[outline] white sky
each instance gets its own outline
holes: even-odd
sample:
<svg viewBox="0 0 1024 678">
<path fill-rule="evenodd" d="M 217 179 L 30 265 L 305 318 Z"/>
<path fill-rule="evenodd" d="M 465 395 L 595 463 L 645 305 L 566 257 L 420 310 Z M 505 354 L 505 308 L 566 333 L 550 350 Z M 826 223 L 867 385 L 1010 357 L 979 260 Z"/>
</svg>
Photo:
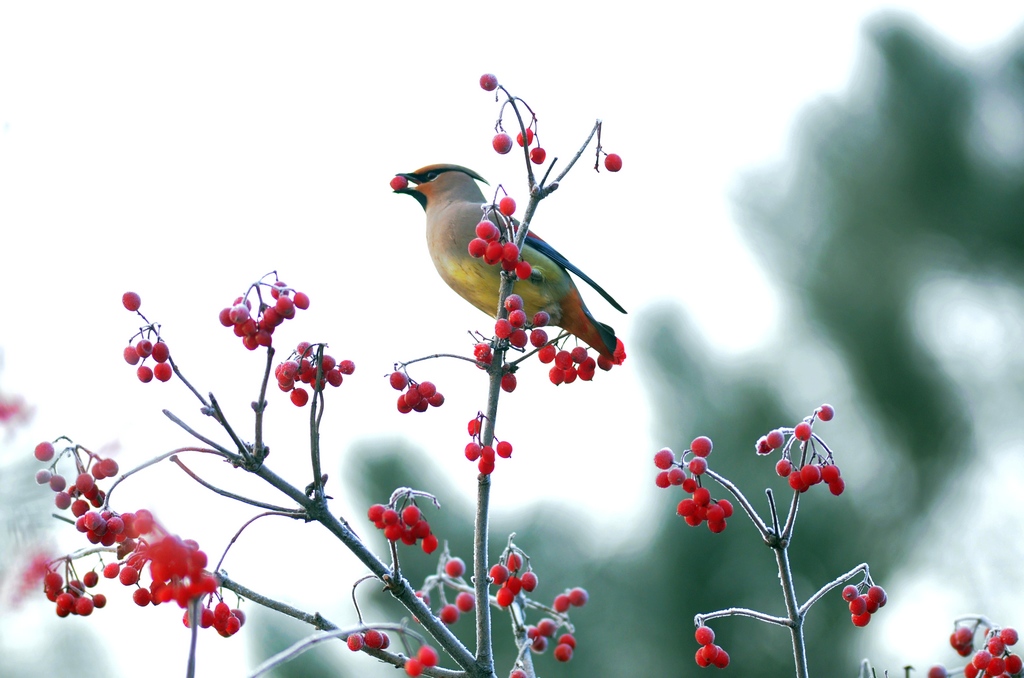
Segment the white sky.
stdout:
<svg viewBox="0 0 1024 678">
<path fill-rule="evenodd" d="M 548 156 L 570 157 L 598 116 L 604 120 L 604 149 L 622 154 L 625 169 L 617 175 L 590 173 L 586 159 L 538 213 L 534 228 L 611 292 L 631 312 L 625 318 L 583 289 L 594 315 L 614 326 L 629 348 L 637 343 L 635 319 L 666 299 L 686 309 L 718 350 L 731 354 L 756 349 L 763 337 L 749 328 L 774 328 L 779 302 L 735 231 L 729 197 L 740 172 L 782 158 L 795 117 L 807 103 L 847 87 L 855 67 L 863 19 L 884 7 L 903 7 L 967 53 L 982 50 L 1021 24 L 1024 9 L 1007 2 L 856 2 L 706 3 L 564 3 L 523 14 L 478 3 L 244 4 L 176 3 L 172 9 L 134 3 L 2 3 L 0 11 L 0 267 L 8 283 L 0 343 L 4 351 L 3 388 L 38 405 L 36 419 L 15 448 L 0 449 L 0 462 L 62 432 L 96 447 L 117 439 L 123 467 L 186 441 L 158 412 L 163 407 L 197 418 L 179 383 L 140 385 L 119 355 L 134 326 L 118 300 L 129 287 L 143 295 L 143 311 L 162 322 L 174 356 L 202 390 L 214 390 L 242 423 L 263 358 L 249 355 L 215 319 L 218 310 L 271 268 L 312 297 L 312 308 L 282 328 L 281 341 L 327 340 L 336 357 L 356 360 L 357 372 L 334 396 L 324 433 L 327 469 L 337 469 L 349 443 L 384 434 L 414 440 L 462 487 L 472 486 L 473 468 L 461 458 L 465 423 L 483 404 L 484 382 L 460 364 L 438 362 L 413 368 L 414 377 L 435 381 L 448 400 L 443 408 L 420 416 L 399 416 L 383 375 L 395 360 L 462 348 L 468 329 L 485 329 L 487 320 L 447 290 L 426 257 L 421 209 L 388 189 L 390 176 L 438 161 L 468 165 L 525 202 L 519 157 L 494 155 L 489 144 L 498 107 L 475 83 L 487 71 L 535 107 Z M 502 407 L 498 433 L 516 445 L 516 457 L 496 471 L 495 505 L 508 511 L 535 496 L 560 496 L 593 512 L 596 523 L 619 538 L 633 529 L 621 506 L 641 506 L 652 475 L 645 461 L 657 447 L 635 361 L 593 382 L 554 389 L 536 366 L 520 373 L 520 388 Z M 196 490 L 163 468 L 123 497 L 162 504 L 180 529 L 216 553 L 237 524 L 220 515 L 193 535 L 181 492 Z M 300 413 L 281 399 L 275 418 L 273 468 L 304 480 Z M 284 568 L 241 543 L 231 572 L 254 581 Z M 164 615 L 131 613 L 131 623 L 179 628 Z M 0 638 L 16 631 L 0 622 Z"/>
</svg>

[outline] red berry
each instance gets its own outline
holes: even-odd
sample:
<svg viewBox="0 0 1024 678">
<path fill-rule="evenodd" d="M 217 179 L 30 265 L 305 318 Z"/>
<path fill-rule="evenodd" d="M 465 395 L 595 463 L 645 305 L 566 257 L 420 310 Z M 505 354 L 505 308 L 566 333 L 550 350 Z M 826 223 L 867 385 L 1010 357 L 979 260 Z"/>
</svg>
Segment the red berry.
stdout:
<svg viewBox="0 0 1024 678">
<path fill-rule="evenodd" d="M 712 450 L 713 445 L 711 440 L 705 436 L 700 436 L 692 441 L 690 448 L 694 455 L 698 457 L 707 457 Z"/>
<path fill-rule="evenodd" d="M 557 661 L 563 662 L 567 662 L 571 660 L 573 655 L 573 648 L 567 644 L 558 644 L 553 651 L 553 655 Z"/>
<path fill-rule="evenodd" d="M 542 147 L 537 147 L 532 149 L 530 153 L 530 158 L 533 163 L 538 164 L 543 164 L 546 158 L 546 152 Z"/>
<path fill-rule="evenodd" d="M 776 464 L 776 471 L 779 476 L 784 477 L 789 476 L 792 470 L 792 463 L 787 459 L 780 459 Z"/>
<path fill-rule="evenodd" d="M 516 202 L 511 196 L 504 196 L 499 202 L 499 211 L 504 215 L 510 217 L 516 212 Z"/>
<path fill-rule="evenodd" d="M 439 658 L 435 649 L 429 646 L 425 645 L 420 647 L 417 657 L 422 664 L 427 667 L 434 667 L 438 662 Z"/>
<path fill-rule="evenodd" d="M 577 586 L 569 592 L 569 600 L 571 605 L 578 607 L 582 607 L 588 602 L 589 596 L 586 590 Z"/>
<path fill-rule="evenodd" d="M 657 468 L 665 470 L 669 469 L 672 465 L 674 461 L 674 454 L 672 450 L 668 448 L 664 448 L 654 455 L 654 463 Z"/>
<path fill-rule="evenodd" d="M 462 612 L 470 612 L 475 606 L 475 594 L 463 591 L 456 596 L 455 605 Z"/>
<path fill-rule="evenodd" d="M 137 377 L 142 383 L 146 383 L 150 382 L 153 378 L 153 372 L 151 368 L 147 366 L 143 365 L 137 369 Z"/>
<path fill-rule="evenodd" d="M 460 558 L 456 557 L 449 559 L 445 565 L 445 571 L 450 577 L 457 578 L 462 576 L 466 570 L 465 562 Z"/>
<path fill-rule="evenodd" d="M 618 172 L 622 167 L 622 158 L 617 154 L 610 154 L 606 155 L 604 163 L 607 170 L 611 172 Z"/>
<path fill-rule="evenodd" d="M 513 449 L 512 444 L 506 441 L 502 441 L 497 444 L 495 451 L 498 456 L 506 459 L 511 457 Z"/>
<path fill-rule="evenodd" d="M 391 179 L 390 183 L 390 187 L 395 191 L 399 191 L 408 188 L 408 181 L 406 177 L 397 175 Z"/>
<path fill-rule="evenodd" d="M 842 597 L 845 601 L 850 602 L 858 597 L 858 590 L 856 586 L 852 585 L 846 585 L 842 591 Z"/>
<path fill-rule="evenodd" d="M 527 571 L 520 578 L 523 590 L 530 592 L 534 591 L 539 582 L 536 574 L 532 571 Z"/>
<path fill-rule="evenodd" d="M 517 384 L 517 380 L 514 374 L 509 373 L 502 376 L 501 382 L 501 386 L 502 390 L 510 393 L 514 391 Z"/>
<path fill-rule="evenodd" d="M 161 363 L 165 362 L 169 356 L 169 350 L 167 344 L 162 341 L 158 341 L 152 348 L 152 356 L 156 362 Z"/>
<path fill-rule="evenodd" d="M 487 73 L 481 76 L 479 81 L 480 87 L 486 91 L 494 91 L 498 86 L 498 81 L 495 75 Z"/>
<path fill-rule="evenodd" d="M 784 444 L 785 440 L 784 434 L 779 430 L 772 430 L 766 437 L 766 441 L 771 449 L 778 449 Z"/>
<path fill-rule="evenodd" d="M 140 357 L 138 352 L 134 346 L 127 346 L 123 351 L 123 356 L 126 362 L 131 365 L 135 365 L 139 363 Z"/>
<path fill-rule="evenodd" d="M 1014 628 L 1008 627 L 1000 630 L 1000 638 L 1006 646 L 1013 646 L 1018 642 L 1019 638 L 1018 632 Z"/>
<path fill-rule="evenodd" d="M 298 387 L 290 392 L 290 399 L 293 404 L 299 407 L 301 407 L 307 404 L 309 397 L 308 393 L 304 388 Z"/>
<path fill-rule="evenodd" d="M 513 144 L 512 139 L 508 134 L 500 133 L 494 136 L 492 140 L 492 146 L 497 153 L 502 154 L 507 154 L 511 149 Z"/>
<path fill-rule="evenodd" d="M 707 460 L 701 457 L 694 457 L 689 463 L 689 470 L 694 475 L 702 475 L 707 469 Z"/>
<path fill-rule="evenodd" d="M 532 265 L 527 261 L 523 260 L 516 263 L 515 270 L 516 275 L 519 280 L 526 280 L 530 278 L 532 274 Z"/>
<path fill-rule="evenodd" d="M 408 658 L 404 666 L 405 671 L 408 676 L 416 677 L 421 675 L 423 671 L 423 665 L 417 658 Z"/>
<path fill-rule="evenodd" d="M 807 464 L 800 469 L 800 474 L 804 484 L 810 486 L 821 482 L 822 478 L 820 469 L 815 464 Z"/>
<path fill-rule="evenodd" d="M 141 304 L 141 298 L 136 292 L 125 292 L 122 297 L 122 303 L 127 310 L 133 312 L 138 311 Z"/>
<path fill-rule="evenodd" d="M 423 538 L 421 544 L 421 548 L 426 554 L 430 554 L 437 548 L 438 544 L 438 540 L 436 536 L 430 533 L 427 537 Z"/>
<path fill-rule="evenodd" d="M 403 372 L 395 371 L 390 376 L 390 385 L 396 390 L 404 390 L 408 384 L 408 378 Z"/>
<path fill-rule="evenodd" d="M 534 133 L 532 128 L 526 128 L 526 145 L 528 146 L 532 144 L 534 137 Z M 523 136 L 522 132 L 518 132 L 516 139 L 518 144 L 521 148 L 523 145 Z"/>
<path fill-rule="evenodd" d="M 51 442 L 45 441 L 38 444 L 35 448 L 34 455 L 37 460 L 41 462 L 49 462 L 54 456 L 55 450 Z"/>
<path fill-rule="evenodd" d="M 832 420 L 835 414 L 834 409 L 831 405 L 827 404 L 822 404 L 816 412 L 818 419 L 824 422 Z"/>
<path fill-rule="evenodd" d="M 695 632 L 695 637 L 698 643 L 702 645 L 708 645 L 713 644 L 715 636 L 714 632 L 710 627 L 704 626 L 699 626 Z"/>
<path fill-rule="evenodd" d="M 492 566 L 489 573 L 492 582 L 496 585 L 502 585 L 507 581 L 510 573 L 508 568 L 504 565 L 499 563 Z"/>
<path fill-rule="evenodd" d="M 294 303 L 296 307 L 302 310 L 308 309 L 310 302 L 308 295 L 302 292 L 296 292 L 294 296 Z"/>
<path fill-rule="evenodd" d="M 927 674 L 927 678 L 947 678 L 948 673 L 944 667 L 940 665 L 937 665 L 930 668 Z"/>
<path fill-rule="evenodd" d="M 149 605 L 152 600 L 151 590 L 139 587 L 133 593 L 132 598 L 136 605 L 143 607 Z"/>
<path fill-rule="evenodd" d="M 871 613 L 867 612 L 862 613 L 864 614 L 856 615 L 851 615 L 851 620 L 854 625 L 860 627 L 866 626 L 870 621 L 871 617 Z"/>
<path fill-rule="evenodd" d="M 810 439 L 811 435 L 811 427 L 807 422 L 802 422 L 796 426 L 794 430 L 794 434 L 797 439 L 804 442 Z"/>
<path fill-rule="evenodd" d="M 508 607 L 513 602 L 515 595 L 508 587 L 502 587 L 496 594 L 497 603 L 502 607 Z"/>
<path fill-rule="evenodd" d="M 153 369 L 153 373 L 157 380 L 163 382 L 167 382 L 173 375 L 173 371 L 170 364 L 159 361 Z"/>
<path fill-rule="evenodd" d="M 438 617 L 443 624 L 450 625 L 455 623 L 459 620 L 460 613 L 454 604 L 445 604 L 438 613 Z"/>
<path fill-rule="evenodd" d="M 362 650 L 364 643 L 364 639 L 361 633 L 352 633 L 347 637 L 346 642 L 349 649 L 354 652 Z"/>
</svg>

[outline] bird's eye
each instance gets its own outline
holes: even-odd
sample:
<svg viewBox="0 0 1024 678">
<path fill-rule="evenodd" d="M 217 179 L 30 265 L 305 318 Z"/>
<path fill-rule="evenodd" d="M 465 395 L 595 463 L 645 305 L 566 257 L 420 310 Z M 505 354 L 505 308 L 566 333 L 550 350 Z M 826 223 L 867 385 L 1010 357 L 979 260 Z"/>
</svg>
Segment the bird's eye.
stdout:
<svg viewBox="0 0 1024 678">
<path fill-rule="evenodd" d="M 435 171 L 431 171 L 426 174 L 426 181 L 431 181 L 435 179 L 439 176 L 439 172 Z"/>
</svg>

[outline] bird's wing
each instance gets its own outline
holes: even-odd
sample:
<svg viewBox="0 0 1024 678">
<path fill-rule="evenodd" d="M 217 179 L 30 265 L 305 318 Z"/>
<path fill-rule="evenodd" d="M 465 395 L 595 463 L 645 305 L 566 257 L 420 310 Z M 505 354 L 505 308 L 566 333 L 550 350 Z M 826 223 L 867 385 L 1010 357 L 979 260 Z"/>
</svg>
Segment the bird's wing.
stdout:
<svg viewBox="0 0 1024 678">
<path fill-rule="evenodd" d="M 610 303 L 615 308 L 621 312 L 626 313 L 625 309 L 617 302 L 599 285 L 545 241 L 530 232 L 527 236 L 525 244 L 541 253 L 576 275 L 588 284 Z"/>
</svg>

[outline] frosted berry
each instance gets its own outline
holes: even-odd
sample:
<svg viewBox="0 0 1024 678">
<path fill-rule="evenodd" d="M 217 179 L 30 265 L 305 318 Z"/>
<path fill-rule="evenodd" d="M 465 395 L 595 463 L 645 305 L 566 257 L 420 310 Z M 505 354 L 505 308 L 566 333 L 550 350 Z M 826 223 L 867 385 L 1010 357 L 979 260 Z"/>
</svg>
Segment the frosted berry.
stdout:
<svg viewBox="0 0 1024 678">
<path fill-rule="evenodd" d="M 55 450 L 51 442 L 45 441 L 38 444 L 35 448 L 34 455 L 37 460 L 41 462 L 49 462 L 54 456 Z"/>
<path fill-rule="evenodd" d="M 466 570 L 465 562 L 461 558 L 455 557 L 457 558 L 451 558 L 445 565 L 445 571 L 448 576 L 455 578 L 462 577 Z"/>
<path fill-rule="evenodd" d="M 607 170 L 611 172 L 618 172 L 622 167 L 622 158 L 617 154 L 610 154 L 606 155 L 604 163 Z"/>
<path fill-rule="evenodd" d="M 508 134 L 500 133 L 494 136 L 492 140 L 492 146 L 497 153 L 502 154 L 507 154 L 511 149 L 513 145 L 512 139 Z"/>
<path fill-rule="evenodd" d="M 817 409 L 816 414 L 819 420 L 826 422 L 832 420 L 835 414 L 834 409 L 830 404 L 823 404 Z"/>
<path fill-rule="evenodd" d="M 390 376 L 390 385 L 396 390 L 404 390 L 408 384 L 408 378 L 403 372 L 395 371 Z"/>
<path fill-rule="evenodd" d="M 802 422 L 795 427 L 794 432 L 795 437 L 800 441 L 805 442 L 811 438 L 811 427 L 807 422 Z"/>
<path fill-rule="evenodd" d="M 141 305 L 141 298 L 136 292 L 125 292 L 122 297 L 122 303 L 128 311 L 137 312 Z"/>
<path fill-rule="evenodd" d="M 779 430 L 774 430 L 766 435 L 766 442 L 771 449 L 778 449 L 784 444 L 785 440 L 784 434 Z"/>
<path fill-rule="evenodd" d="M 498 80 L 495 75 L 487 73 L 481 76 L 479 81 L 480 87 L 486 91 L 494 91 L 498 86 Z"/>
<path fill-rule="evenodd" d="M 669 469 L 674 461 L 674 454 L 670 448 L 664 448 L 654 455 L 654 463 L 657 468 L 665 470 Z"/>
<path fill-rule="evenodd" d="M 408 187 L 408 181 L 406 177 L 397 175 L 390 180 L 390 186 L 392 190 L 397 191 L 405 189 Z"/>
<path fill-rule="evenodd" d="M 712 442 L 707 436 L 700 436 L 692 441 L 690 448 L 694 455 L 698 457 L 707 457 L 712 450 Z"/>
</svg>

